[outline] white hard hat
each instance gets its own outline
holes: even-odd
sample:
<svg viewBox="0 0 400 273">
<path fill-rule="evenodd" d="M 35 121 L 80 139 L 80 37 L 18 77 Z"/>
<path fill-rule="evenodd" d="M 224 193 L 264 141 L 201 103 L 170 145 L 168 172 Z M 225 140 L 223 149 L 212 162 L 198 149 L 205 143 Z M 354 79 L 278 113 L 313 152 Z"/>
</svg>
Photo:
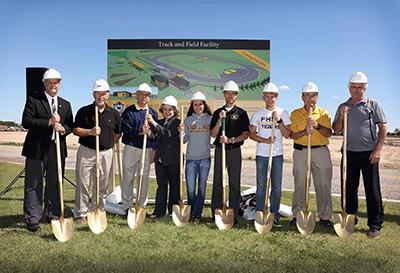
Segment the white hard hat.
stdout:
<svg viewBox="0 0 400 273">
<path fill-rule="evenodd" d="M 136 92 L 141 91 L 150 92 L 148 93 L 152 94 L 152 91 L 150 86 L 146 83 L 143 83 L 139 85 L 136 91 Z"/>
<path fill-rule="evenodd" d="M 279 94 L 279 90 L 277 86 L 276 85 L 272 83 L 268 83 L 263 89 L 262 93 L 275 93 Z"/>
<path fill-rule="evenodd" d="M 349 83 L 366 83 L 364 84 L 368 83 L 367 76 L 363 73 L 364 72 L 358 71 L 354 73 L 353 73 L 350 78 Z"/>
<path fill-rule="evenodd" d="M 231 80 L 227 82 L 224 86 L 223 91 L 234 91 L 239 92 L 239 89 L 237 83 Z"/>
<path fill-rule="evenodd" d="M 174 106 L 176 109 L 177 107 L 177 101 L 172 95 L 168 95 L 170 96 L 165 97 L 162 103 L 162 104 Z"/>
<path fill-rule="evenodd" d="M 318 87 L 315 83 L 311 82 L 307 82 L 303 87 L 302 89 L 302 93 L 312 93 L 314 92 L 319 93 L 319 91 Z"/>
<path fill-rule="evenodd" d="M 48 79 L 59 79 L 61 81 L 62 79 L 60 73 L 56 70 L 51 68 L 49 69 L 43 74 L 43 78 L 42 81 L 44 82 Z"/>
<path fill-rule="evenodd" d="M 99 79 L 97 80 L 96 80 L 93 86 L 93 92 L 96 91 L 110 91 L 110 88 L 108 82 L 103 79 Z"/>
<path fill-rule="evenodd" d="M 195 92 L 197 93 L 194 93 L 191 99 L 191 103 L 192 102 L 195 100 L 199 100 L 206 101 L 206 98 L 204 94 L 200 92 Z"/>
</svg>

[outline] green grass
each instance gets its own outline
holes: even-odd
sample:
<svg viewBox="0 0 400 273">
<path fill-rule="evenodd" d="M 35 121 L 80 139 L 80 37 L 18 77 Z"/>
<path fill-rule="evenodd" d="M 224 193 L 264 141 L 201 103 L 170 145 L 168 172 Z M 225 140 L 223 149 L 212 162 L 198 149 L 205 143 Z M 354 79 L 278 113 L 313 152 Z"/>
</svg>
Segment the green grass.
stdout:
<svg viewBox="0 0 400 273">
<path fill-rule="evenodd" d="M 0 145 L 4 145 L 15 146 L 23 146 L 23 143 L 8 142 L 4 143 L 0 143 Z"/>
<path fill-rule="evenodd" d="M 371 272 L 400 272 L 400 204 L 385 202 L 386 219 L 379 239 L 374 240 L 367 238 L 365 199 L 360 201 L 359 223 L 351 237 L 345 239 L 338 237 L 333 229 L 328 229 L 317 223 L 313 233 L 303 237 L 294 226 L 290 226 L 290 219 L 282 218 L 284 227 L 279 229 L 273 228 L 269 233 L 261 235 L 256 232 L 253 223 L 239 217 L 239 224 L 229 231 L 219 231 L 211 220 L 210 207 L 206 206 L 202 220 L 198 223 L 190 223 L 185 227 L 179 228 L 167 217 L 151 221 L 147 219 L 143 226 L 131 231 L 126 222 L 125 216 L 107 215 L 108 225 L 106 231 L 98 235 L 93 234 L 86 225 L 75 224 L 75 234 L 69 242 L 61 243 L 56 240 L 49 224 L 41 223 L 42 231 L 36 235 L 26 230 L 22 214 L 23 198 L 23 179 L 19 179 L 6 195 L 0 196 L 0 272 L 180 272 Z M 0 162 L 0 190 L 4 189 L 20 171 L 25 166 Z M 70 210 L 73 206 L 74 188 L 65 181 L 65 203 L 67 216 L 71 216 Z M 291 205 L 292 192 L 283 192 L 282 203 Z M 339 198 L 333 198 L 335 211 L 340 211 Z M 155 196 L 155 181 L 151 180 L 150 196 Z M 311 195 L 310 210 L 315 211 L 315 196 Z M 68 169 L 65 175 L 74 181 L 74 171 Z M 148 212 L 152 212 L 155 207 L 148 205 Z M 208 198 L 212 185 L 208 185 Z"/>
</svg>

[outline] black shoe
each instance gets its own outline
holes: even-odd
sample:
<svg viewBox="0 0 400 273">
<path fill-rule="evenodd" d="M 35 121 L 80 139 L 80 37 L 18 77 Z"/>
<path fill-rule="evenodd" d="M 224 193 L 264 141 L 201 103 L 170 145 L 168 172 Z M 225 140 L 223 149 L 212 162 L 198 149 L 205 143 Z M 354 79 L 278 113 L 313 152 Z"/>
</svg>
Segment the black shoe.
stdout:
<svg viewBox="0 0 400 273">
<path fill-rule="evenodd" d="M 324 220 L 320 219 L 320 223 L 321 223 L 325 226 L 329 228 L 332 228 L 333 226 L 332 222 L 329 220 Z"/>
<path fill-rule="evenodd" d="M 37 224 L 28 224 L 27 227 L 28 230 L 32 232 L 40 232 L 41 230 L 40 226 Z"/>
<path fill-rule="evenodd" d="M 372 228 L 367 232 L 367 236 L 370 238 L 375 239 L 379 238 L 379 230 L 377 230 L 373 228 Z"/>
<path fill-rule="evenodd" d="M 46 219 L 47 223 L 51 223 L 52 220 L 59 220 L 59 217 L 55 216 L 50 216 L 52 217 L 47 217 Z"/>
<path fill-rule="evenodd" d="M 355 217 L 355 226 L 359 225 L 358 224 L 358 219 L 356 215 Z"/>
<path fill-rule="evenodd" d="M 154 219 L 163 217 L 163 215 L 157 215 L 154 214 L 150 215 L 149 219 L 153 220 Z"/>
<path fill-rule="evenodd" d="M 291 225 L 296 225 L 297 223 L 297 219 L 295 218 L 293 218 L 290 222 Z"/>
</svg>

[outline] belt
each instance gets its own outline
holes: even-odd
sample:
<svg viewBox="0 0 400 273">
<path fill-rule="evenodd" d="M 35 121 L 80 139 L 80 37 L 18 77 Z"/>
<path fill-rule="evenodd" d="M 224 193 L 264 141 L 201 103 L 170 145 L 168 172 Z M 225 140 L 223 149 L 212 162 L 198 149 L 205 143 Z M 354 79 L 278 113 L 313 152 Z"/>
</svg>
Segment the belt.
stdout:
<svg viewBox="0 0 400 273">
<path fill-rule="evenodd" d="M 228 150 L 232 150 L 238 148 L 240 148 L 240 146 L 225 145 L 225 149 Z M 216 146 L 217 148 L 222 149 L 222 145 L 220 146 Z"/>
<path fill-rule="evenodd" d="M 298 144 L 294 143 L 296 144 L 293 145 L 294 149 L 300 150 L 305 149 L 307 149 L 307 146 L 305 146 Z M 314 146 L 311 146 L 312 149 L 323 147 L 327 146 L 325 145 L 318 145 Z"/>
</svg>

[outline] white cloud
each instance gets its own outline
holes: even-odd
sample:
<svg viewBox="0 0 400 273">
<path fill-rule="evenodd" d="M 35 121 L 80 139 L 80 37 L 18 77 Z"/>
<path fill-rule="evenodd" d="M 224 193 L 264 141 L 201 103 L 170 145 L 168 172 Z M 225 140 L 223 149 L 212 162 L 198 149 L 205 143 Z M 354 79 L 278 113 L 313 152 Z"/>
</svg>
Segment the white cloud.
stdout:
<svg viewBox="0 0 400 273">
<path fill-rule="evenodd" d="M 291 88 L 286 85 L 281 85 L 280 87 L 279 85 L 279 90 L 282 91 L 289 91 L 290 89 Z"/>
<path fill-rule="evenodd" d="M 333 99 L 340 99 L 342 97 L 332 96 Z"/>
</svg>

